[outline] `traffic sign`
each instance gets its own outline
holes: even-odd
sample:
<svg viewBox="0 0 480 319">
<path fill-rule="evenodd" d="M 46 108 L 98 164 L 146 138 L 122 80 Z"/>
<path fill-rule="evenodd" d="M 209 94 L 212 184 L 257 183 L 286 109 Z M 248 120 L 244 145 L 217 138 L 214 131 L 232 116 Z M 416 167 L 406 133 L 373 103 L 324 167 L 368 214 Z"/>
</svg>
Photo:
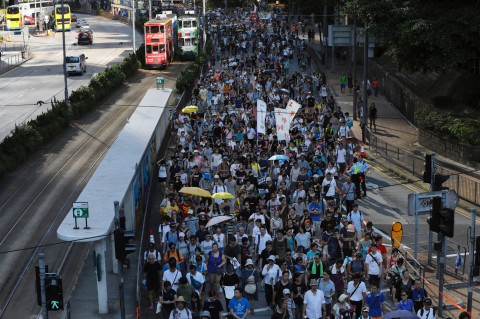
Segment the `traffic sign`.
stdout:
<svg viewBox="0 0 480 319">
<path fill-rule="evenodd" d="M 14 31 L 14 35 L 21 35 L 22 33 L 22 31 Z"/>
<path fill-rule="evenodd" d="M 163 85 L 165 80 L 164 77 L 158 76 L 156 79 L 156 83 L 159 84 Z"/>
<path fill-rule="evenodd" d="M 416 213 L 420 215 L 425 214 L 429 214 L 431 210 L 432 206 L 432 197 L 442 197 L 442 207 L 447 208 L 455 209 L 458 203 L 458 196 L 455 191 L 451 190 L 443 190 L 441 191 L 436 191 L 421 193 L 413 193 L 409 194 L 408 199 L 408 215 L 413 217 Z"/>
<path fill-rule="evenodd" d="M 89 216 L 88 203 L 86 202 L 76 202 L 78 203 L 73 203 L 73 209 L 72 207 L 73 217 L 76 218 L 88 218 Z"/>
</svg>

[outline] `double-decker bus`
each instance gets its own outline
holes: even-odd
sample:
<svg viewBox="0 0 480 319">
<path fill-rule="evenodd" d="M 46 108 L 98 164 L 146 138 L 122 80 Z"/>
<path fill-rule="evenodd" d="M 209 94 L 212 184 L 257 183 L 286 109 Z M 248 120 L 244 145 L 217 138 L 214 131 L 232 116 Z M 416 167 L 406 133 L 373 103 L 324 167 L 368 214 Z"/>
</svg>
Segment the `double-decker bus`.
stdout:
<svg viewBox="0 0 480 319">
<path fill-rule="evenodd" d="M 54 5 L 53 1 L 49 0 L 37 0 L 35 1 L 29 0 L 27 1 L 23 1 L 16 5 L 8 6 L 6 12 L 7 30 L 17 30 L 21 29 L 22 25 L 29 25 L 34 24 L 35 20 L 35 16 L 40 19 L 42 12 L 44 16 L 48 16 L 52 13 L 54 9 Z"/>
<path fill-rule="evenodd" d="M 156 18 L 144 23 L 145 49 L 145 63 L 148 68 L 165 68 L 173 61 L 176 42 L 176 37 L 177 29 L 176 31 L 177 20 L 176 15 L 157 15 Z"/>
<path fill-rule="evenodd" d="M 63 9 L 62 11 L 62 6 L 61 4 L 57 4 L 54 9 L 55 21 L 55 31 L 71 31 L 71 12 L 70 7 L 67 3 L 63 5 Z"/>
<path fill-rule="evenodd" d="M 198 54 L 198 42 L 199 38 L 198 27 L 199 22 L 198 20 L 198 16 L 195 15 L 194 11 L 185 11 L 185 14 L 178 17 L 178 54 L 181 59 L 194 59 Z"/>
<path fill-rule="evenodd" d="M 8 6 L 6 9 L 6 30 L 20 30 L 22 27 L 23 23 L 20 8 L 18 5 L 11 5 L 13 6 Z"/>
</svg>

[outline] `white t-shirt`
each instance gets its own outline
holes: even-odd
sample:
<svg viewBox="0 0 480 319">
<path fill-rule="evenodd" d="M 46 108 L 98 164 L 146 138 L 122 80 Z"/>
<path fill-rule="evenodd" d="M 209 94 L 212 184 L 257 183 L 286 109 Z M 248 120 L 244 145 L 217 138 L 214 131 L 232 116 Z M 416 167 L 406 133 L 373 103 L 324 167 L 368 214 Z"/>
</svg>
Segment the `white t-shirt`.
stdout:
<svg viewBox="0 0 480 319">
<path fill-rule="evenodd" d="M 434 319 L 435 317 L 434 309 L 431 306 L 429 310 L 430 311 L 426 311 L 422 306 L 422 308 L 418 310 L 417 315 L 420 319 Z"/>
<path fill-rule="evenodd" d="M 261 234 L 257 235 L 257 236 L 255 239 L 255 244 L 257 245 L 257 249 L 258 253 L 261 253 L 266 247 L 266 242 L 273 239 L 271 237 L 268 233 L 264 233 L 266 234 L 262 236 Z"/>
<path fill-rule="evenodd" d="M 382 262 L 382 256 L 381 254 L 378 250 L 374 253 L 368 253 L 365 260 L 365 263 L 369 265 L 368 274 L 371 275 L 379 275 L 380 273 L 380 268 L 379 266 Z"/>
<path fill-rule="evenodd" d="M 363 300 L 363 293 L 366 293 L 367 291 L 365 283 L 362 281 L 359 282 L 359 286 L 355 285 L 354 281 L 353 280 L 347 283 L 347 292 L 350 296 L 350 301 L 359 301 Z"/>
<path fill-rule="evenodd" d="M 345 163 L 346 161 L 346 157 L 347 153 L 345 149 L 343 148 L 341 149 L 337 149 L 337 163 Z"/>
<path fill-rule="evenodd" d="M 325 303 L 324 293 L 320 290 L 318 288 L 315 294 L 310 290 L 305 293 L 304 298 L 304 305 L 306 305 L 306 317 L 313 319 L 322 318 L 322 308 Z"/>
<path fill-rule="evenodd" d="M 172 289 L 176 291 L 177 291 L 179 285 L 179 281 L 182 276 L 181 272 L 175 269 L 175 271 L 173 272 L 169 269 L 163 273 L 163 279 L 162 277 L 163 282 L 168 281 L 172 284 Z"/>
<path fill-rule="evenodd" d="M 329 188 L 326 194 L 324 195 L 330 197 L 334 197 L 335 195 L 336 183 L 334 178 L 332 176 L 332 178 L 330 181 L 325 178 L 322 183 L 322 188 L 328 185 L 329 185 Z"/>
<path fill-rule="evenodd" d="M 178 310 L 173 309 L 170 313 L 169 319 L 192 319 L 192 312 L 186 308 L 185 308 L 181 310 L 176 309 Z"/>
<path fill-rule="evenodd" d="M 190 284 L 195 287 L 192 283 L 192 278 L 201 284 L 204 284 L 205 280 L 203 275 L 199 272 L 198 271 L 194 274 L 196 275 L 192 275 L 190 271 L 186 276 L 187 279 Z M 196 289 L 195 290 L 200 296 L 200 292 L 199 289 L 194 288 Z"/>
<path fill-rule="evenodd" d="M 213 233 L 213 241 L 217 243 L 219 248 L 223 248 L 224 246 L 225 233 L 224 235 L 223 233 L 219 234 L 215 233 L 214 235 Z"/>
</svg>

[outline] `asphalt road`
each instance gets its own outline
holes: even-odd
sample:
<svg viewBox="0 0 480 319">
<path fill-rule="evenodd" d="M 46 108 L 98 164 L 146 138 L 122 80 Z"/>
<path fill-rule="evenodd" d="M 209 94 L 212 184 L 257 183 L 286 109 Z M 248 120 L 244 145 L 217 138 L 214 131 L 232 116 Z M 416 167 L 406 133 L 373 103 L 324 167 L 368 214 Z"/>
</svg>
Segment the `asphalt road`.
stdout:
<svg viewBox="0 0 480 319">
<path fill-rule="evenodd" d="M 11 32 L 12 42 L 7 43 L 7 46 L 19 46 L 26 42 L 31 48 L 33 58 L 16 68 L 0 76 L 0 94 L 2 98 L 0 102 L 0 140 L 7 136 L 15 126 L 35 117 L 51 107 L 50 103 L 54 97 L 60 100 L 64 100 L 64 86 L 62 50 L 62 33 L 53 33 L 49 36 L 28 36 L 28 32 L 25 28 L 24 35 L 15 35 Z M 77 45 L 78 28 L 73 27 L 72 32 L 65 32 L 66 54 L 70 55 L 83 53 L 88 57 L 87 64 L 87 72 L 80 76 L 68 76 L 67 83 L 69 93 L 83 85 L 87 85 L 93 75 L 100 72 L 110 65 L 121 62 L 125 56 L 132 52 L 132 27 L 119 22 L 97 16 L 91 16 L 78 14 L 78 18 L 86 18 L 94 32 L 94 45 Z M 137 46 L 144 41 L 138 31 L 136 37 Z M 35 103 L 39 101 L 47 102 L 41 106 Z"/>
</svg>

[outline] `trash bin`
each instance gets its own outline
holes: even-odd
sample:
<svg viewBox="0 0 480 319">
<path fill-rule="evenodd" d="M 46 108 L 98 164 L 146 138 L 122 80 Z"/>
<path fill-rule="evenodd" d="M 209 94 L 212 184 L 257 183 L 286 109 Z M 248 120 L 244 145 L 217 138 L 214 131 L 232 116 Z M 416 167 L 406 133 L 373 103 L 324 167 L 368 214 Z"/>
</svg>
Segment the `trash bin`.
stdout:
<svg viewBox="0 0 480 319">
<path fill-rule="evenodd" d="M 25 51 L 21 51 L 21 53 L 22 59 L 26 59 L 26 52 Z"/>
</svg>

